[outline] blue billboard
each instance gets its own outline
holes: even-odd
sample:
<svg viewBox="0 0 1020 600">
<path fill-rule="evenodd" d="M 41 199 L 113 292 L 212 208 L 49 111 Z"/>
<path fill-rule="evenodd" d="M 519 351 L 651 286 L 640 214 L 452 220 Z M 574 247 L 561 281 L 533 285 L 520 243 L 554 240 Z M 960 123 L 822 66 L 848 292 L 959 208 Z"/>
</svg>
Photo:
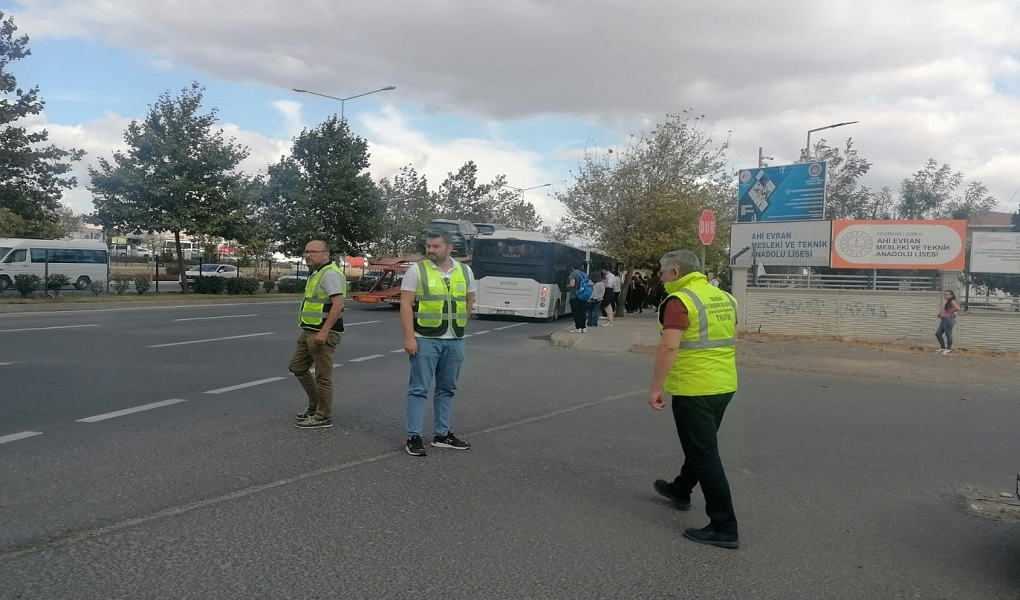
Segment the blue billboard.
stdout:
<svg viewBox="0 0 1020 600">
<path fill-rule="evenodd" d="M 813 162 L 808 163 L 740 170 L 738 177 L 738 199 L 737 222 L 812 220 L 824 219 L 826 162 Z"/>
</svg>

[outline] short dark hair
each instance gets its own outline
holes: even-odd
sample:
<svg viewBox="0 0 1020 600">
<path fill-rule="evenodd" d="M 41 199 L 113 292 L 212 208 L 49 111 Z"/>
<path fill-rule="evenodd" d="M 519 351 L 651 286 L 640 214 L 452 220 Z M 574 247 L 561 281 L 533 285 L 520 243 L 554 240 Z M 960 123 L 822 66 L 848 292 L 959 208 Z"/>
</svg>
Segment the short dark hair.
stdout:
<svg viewBox="0 0 1020 600">
<path fill-rule="evenodd" d="M 429 239 L 442 238 L 446 244 L 452 244 L 453 240 L 451 233 L 449 231 L 437 229 L 430 229 L 426 231 L 426 238 Z"/>
<path fill-rule="evenodd" d="M 583 270 L 583 263 L 579 262 L 574 262 L 572 266 L 573 270 Z"/>
</svg>

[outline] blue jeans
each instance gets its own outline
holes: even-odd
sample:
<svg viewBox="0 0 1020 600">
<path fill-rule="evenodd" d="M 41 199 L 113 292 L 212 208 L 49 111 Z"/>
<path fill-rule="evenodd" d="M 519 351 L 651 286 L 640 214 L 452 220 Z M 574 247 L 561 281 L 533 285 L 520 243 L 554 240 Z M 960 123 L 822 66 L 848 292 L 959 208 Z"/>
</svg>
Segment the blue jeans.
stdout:
<svg viewBox="0 0 1020 600">
<path fill-rule="evenodd" d="M 956 317 L 940 317 L 940 324 L 935 334 L 941 348 L 946 349 L 952 349 L 953 345 L 953 330 L 955 326 Z M 945 338 L 943 341 L 943 334 Z"/>
<path fill-rule="evenodd" d="M 442 339 L 417 337 L 418 351 L 416 355 L 409 355 L 410 374 L 406 404 L 406 433 L 408 437 L 421 435 L 424 419 L 425 408 L 430 388 L 435 379 L 434 406 L 434 435 L 441 436 L 449 433 L 453 400 L 461 367 L 465 357 L 465 339 Z"/>
<path fill-rule="evenodd" d="M 597 327 L 599 323 L 599 318 L 601 314 L 602 301 L 594 302 L 589 301 L 587 308 L 587 327 Z"/>
</svg>

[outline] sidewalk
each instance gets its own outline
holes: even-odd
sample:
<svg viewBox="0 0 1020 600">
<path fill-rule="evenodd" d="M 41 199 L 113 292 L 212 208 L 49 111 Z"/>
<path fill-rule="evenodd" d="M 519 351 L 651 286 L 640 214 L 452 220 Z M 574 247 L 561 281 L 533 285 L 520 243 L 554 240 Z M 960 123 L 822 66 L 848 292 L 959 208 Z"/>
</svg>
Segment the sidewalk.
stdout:
<svg viewBox="0 0 1020 600">
<path fill-rule="evenodd" d="M 660 335 L 657 320 L 657 314 L 649 309 L 642 313 L 635 313 L 615 318 L 613 326 L 606 326 L 606 321 L 601 319 L 599 327 L 589 327 L 586 333 L 569 333 L 573 326 L 571 319 L 564 319 L 565 325 L 564 329 L 555 333 L 550 336 L 551 343 L 555 346 L 595 352 L 619 353 L 624 352 L 633 352 L 651 354 L 658 345 Z"/>
</svg>

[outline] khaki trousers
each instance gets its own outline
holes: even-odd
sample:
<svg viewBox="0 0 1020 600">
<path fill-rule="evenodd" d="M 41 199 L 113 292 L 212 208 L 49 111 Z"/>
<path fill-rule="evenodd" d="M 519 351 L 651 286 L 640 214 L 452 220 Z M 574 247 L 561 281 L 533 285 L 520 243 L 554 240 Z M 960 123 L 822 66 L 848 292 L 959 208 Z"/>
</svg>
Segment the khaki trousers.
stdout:
<svg viewBox="0 0 1020 600">
<path fill-rule="evenodd" d="M 335 350 L 341 339 L 342 333 L 329 331 L 327 342 L 321 345 L 315 344 L 314 337 L 319 332 L 302 329 L 296 341 L 296 347 L 288 368 L 295 375 L 308 397 L 308 407 L 315 410 L 315 419 L 320 420 L 332 418 L 333 390 L 332 373 Z M 315 369 L 314 376 L 309 369 L 314 365 Z"/>
</svg>

